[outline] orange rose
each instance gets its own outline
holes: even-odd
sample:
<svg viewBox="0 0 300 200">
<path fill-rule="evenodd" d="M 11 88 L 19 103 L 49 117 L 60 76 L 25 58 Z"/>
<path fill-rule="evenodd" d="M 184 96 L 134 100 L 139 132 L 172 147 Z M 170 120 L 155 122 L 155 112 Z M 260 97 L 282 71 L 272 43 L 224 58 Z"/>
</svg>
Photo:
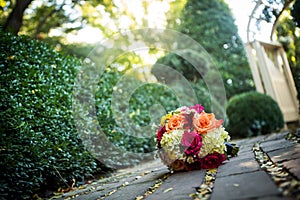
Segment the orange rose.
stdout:
<svg viewBox="0 0 300 200">
<path fill-rule="evenodd" d="M 223 122 L 223 120 L 217 120 L 214 115 L 213 113 L 205 113 L 204 111 L 202 112 L 201 112 L 199 116 L 195 118 L 194 116 L 193 121 L 193 123 L 194 127 L 200 135 L 201 134 L 206 133 L 211 130 L 215 128 L 221 127 L 220 126 Z"/>
<path fill-rule="evenodd" d="M 168 123 L 166 125 L 166 131 L 168 132 L 172 132 L 170 131 L 174 130 L 178 129 L 183 128 L 184 118 L 183 116 L 179 114 L 174 114 L 176 115 L 172 115 L 168 121 Z"/>
</svg>

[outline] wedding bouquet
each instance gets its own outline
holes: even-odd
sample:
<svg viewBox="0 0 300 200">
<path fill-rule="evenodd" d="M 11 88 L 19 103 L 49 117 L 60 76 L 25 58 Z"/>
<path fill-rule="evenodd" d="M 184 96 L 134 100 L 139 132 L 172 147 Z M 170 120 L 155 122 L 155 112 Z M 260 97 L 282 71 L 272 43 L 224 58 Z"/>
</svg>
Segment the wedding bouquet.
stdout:
<svg viewBox="0 0 300 200">
<path fill-rule="evenodd" d="M 233 156 L 237 154 L 238 148 L 229 143 L 230 137 L 228 133 L 222 125 L 223 120 L 216 120 L 214 113 L 206 113 L 203 106 L 200 104 L 189 107 L 184 106 L 170 112 L 161 118 L 160 125 L 156 133 L 156 144 L 158 149 L 158 153 L 163 163 L 175 171 L 199 169 L 207 169 L 216 168 L 224 162 L 229 155 Z"/>
</svg>

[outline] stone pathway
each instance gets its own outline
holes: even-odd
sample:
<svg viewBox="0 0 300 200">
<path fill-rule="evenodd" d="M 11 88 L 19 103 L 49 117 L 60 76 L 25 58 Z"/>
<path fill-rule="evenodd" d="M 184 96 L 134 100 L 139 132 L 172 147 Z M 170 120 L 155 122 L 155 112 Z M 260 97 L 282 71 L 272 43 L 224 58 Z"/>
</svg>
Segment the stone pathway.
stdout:
<svg viewBox="0 0 300 200">
<path fill-rule="evenodd" d="M 256 199 L 260 200 L 292 199 L 300 199 L 300 149 L 299 138 L 287 139 L 288 133 L 278 133 L 265 136 L 260 136 L 253 138 L 234 141 L 240 148 L 238 156 L 230 159 L 218 168 L 214 179 L 209 178 L 207 170 L 200 170 L 185 172 L 172 173 L 161 163 L 159 159 L 136 166 L 132 168 L 121 170 L 114 174 L 108 178 L 103 178 L 93 183 L 76 188 L 72 191 L 58 196 L 52 197 L 52 199 L 66 199 L 85 200 L 104 199 L 139 200 L 143 199 L 150 200 L 159 200 L 170 199 L 174 200 L 197 199 L 225 200 L 230 199 Z M 208 177 L 213 189 L 199 190 L 204 188 Z"/>
</svg>

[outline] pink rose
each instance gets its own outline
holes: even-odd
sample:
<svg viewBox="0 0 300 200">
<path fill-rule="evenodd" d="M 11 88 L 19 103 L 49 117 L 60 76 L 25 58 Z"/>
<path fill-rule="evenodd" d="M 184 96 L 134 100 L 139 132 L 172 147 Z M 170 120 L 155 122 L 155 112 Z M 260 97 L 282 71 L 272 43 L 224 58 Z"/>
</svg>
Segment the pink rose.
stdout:
<svg viewBox="0 0 300 200">
<path fill-rule="evenodd" d="M 185 148 L 185 153 L 188 155 L 197 155 L 199 153 L 202 146 L 202 136 L 193 131 L 191 132 L 185 130 L 184 134 L 183 134 L 181 142 L 183 147 Z"/>
<path fill-rule="evenodd" d="M 227 159 L 226 158 L 225 154 L 213 153 L 214 154 L 209 154 L 200 160 L 200 162 L 201 168 L 206 169 L 211 169 L 219 167 L 222 163 L 223 162 Z"/>
<path fill-rule="evenodd" d="M 197 104 L 193 106 L 188 107 L 191 109 L 197 110 L 195 111 L 200 114 L 203 110 L 204 112 L 204 108 L 201 104 Z"/>
</svg>

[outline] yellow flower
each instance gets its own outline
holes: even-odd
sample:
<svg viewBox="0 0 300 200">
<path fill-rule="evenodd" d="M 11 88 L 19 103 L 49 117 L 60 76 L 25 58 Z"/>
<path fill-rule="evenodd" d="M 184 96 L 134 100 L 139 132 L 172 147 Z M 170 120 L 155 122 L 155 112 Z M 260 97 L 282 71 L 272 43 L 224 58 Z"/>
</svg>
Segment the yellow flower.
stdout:
<svg viewBox="0 0 300 200">
<path fill-rule="evenodd" d="M 173 114 L 169 113 L 167 114 L 161 118 L 160 124 L 163 125 L 164 125 L 166 120 L 169 120 L 172 115 Z"/>
</svg>

